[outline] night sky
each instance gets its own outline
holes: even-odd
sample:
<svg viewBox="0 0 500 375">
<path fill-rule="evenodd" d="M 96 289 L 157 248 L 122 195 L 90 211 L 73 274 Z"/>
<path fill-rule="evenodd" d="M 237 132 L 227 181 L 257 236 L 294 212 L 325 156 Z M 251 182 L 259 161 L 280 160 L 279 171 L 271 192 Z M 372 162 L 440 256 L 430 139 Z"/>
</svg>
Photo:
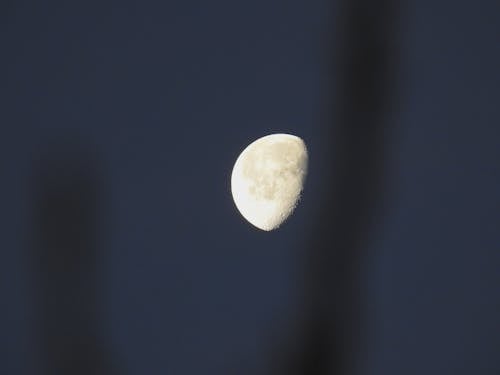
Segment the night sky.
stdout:
<svg viewBox="0 0 500 375">
<path fill-rule="evenodd" d="M 329 133 L 324 114 L 328 109 L 328 86 L 336 73 L 329 70 L 337 3 L 325 0 L 181 1 L 4 1 L 0 6 L 0 223 L 0 375 L 40 374 L 36 336 L 37 300 L 31 252 L 37 168 L 46 158 L 70 165 L 75 154 L 92 170 L 98 198 L 95 278 L 100 302 L 97 329 L 104 354 L 117 374 L 268 374 L 275 353 L 286 347 L 301 317 L 305 275 L 303 262 L 327 192 Z M 356 374 L 500 374 L 500 4 L 496 1 L 473 2 L 410 0 L 400 8 L 395 96 L 386 111 L 385 166 L 383 198 L 378 203 L 361 264 L 363 307 L 363 343 Z M 309 172 L 301 202 L 289 220 L 275 232 L 261 232 L 243 219 L 235 207 L 230 192 L 230 176 L 234 161 L 245 146 L 260 137 L 277 131 L 299 135 L 309 148 Z"/>
</svg>

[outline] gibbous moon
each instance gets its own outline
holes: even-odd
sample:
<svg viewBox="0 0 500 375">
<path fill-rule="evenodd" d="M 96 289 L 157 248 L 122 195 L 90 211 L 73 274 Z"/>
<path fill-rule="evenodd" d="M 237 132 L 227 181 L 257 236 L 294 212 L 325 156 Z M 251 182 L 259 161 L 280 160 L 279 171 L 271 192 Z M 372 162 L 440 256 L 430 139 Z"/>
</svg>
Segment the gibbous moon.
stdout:
<svg viewBox="0 0 500 375">
<path fill-rule="evenodd" d="M 258 139 L 245 148 L 238 157 L 232 170 L 231 183 L 232 195 L 236 206 L 244 218 L 259 229 L 269 231 L 278 228 L 293 212 L 297 204 L 304 185 L 308 164 L 308 156 L 306 147 L 302 139 L 296 136 L 287 134 L 271 134 Z"/>
</svg>

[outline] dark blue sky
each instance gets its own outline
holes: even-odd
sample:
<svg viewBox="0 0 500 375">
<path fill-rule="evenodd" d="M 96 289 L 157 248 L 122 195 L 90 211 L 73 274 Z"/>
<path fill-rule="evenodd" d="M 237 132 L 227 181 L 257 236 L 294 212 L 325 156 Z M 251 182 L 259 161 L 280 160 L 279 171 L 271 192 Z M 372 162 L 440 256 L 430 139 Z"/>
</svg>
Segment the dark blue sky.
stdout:
<svg viewBox="0 0 500 375">
<path fill-rule="evenodd" d="M 300 293 L 303 274 L 301 260 L 325 191 L 325 125 L 322 120 L 330 34 L 334 12 L 328 1 L 172 1 L 61 2 L 8 1 L 0 6 L 1 81 L 0 140 L 1 211 L 0 286 L 2 307 L 0 318 L 0 374 L 35 373 L 33 336 L 36 311 L 25 246 L 29 238 L 31 179 L 35 160 L 57 140 L 72 138 L 98 160 L 105 204 L 100 209 L 104 225 L 99 268 L 103 303 L 102 339 L 116 368 L 123 374 L 264 374 L 275 350 L 300 315 Z M 414 0 L 402 7 L 397 103 L 387 117 L 396 124 L 387 135 L 387 185 L 362 267 L 366 307 L 366 350 L 360 360 L 359 374 L 495 374 L 500 372 L 500 127 L 500 6 L 497 1 L 473 2 Z M 255 139 L 272 132 L 287 132 L 303 137 L 310 150 L 310 171 L 302 201 L 291 219 L 278 231 L 266 233 L 251 227 L 237 212 L 230 194 L 229 177 L 234 162 L 242 148 Z"/>
</svg>

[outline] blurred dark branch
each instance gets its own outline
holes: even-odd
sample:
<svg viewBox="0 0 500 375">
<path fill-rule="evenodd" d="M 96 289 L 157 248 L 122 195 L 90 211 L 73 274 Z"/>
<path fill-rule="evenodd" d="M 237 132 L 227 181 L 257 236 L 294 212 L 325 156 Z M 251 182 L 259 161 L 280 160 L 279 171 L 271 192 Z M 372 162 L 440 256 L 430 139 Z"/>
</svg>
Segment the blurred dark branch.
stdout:
<svg viewBox="0 0 500 375">
<path fill-rule="evenodd" d="M 79 374 L 110 374 L 111 370 L 98 335 L 97 261 L 98 223 L 99 204 L 102 187 L 96 162 L 86 150 L 73 145 L 66 145 L 61 148 L 57 145 L 43 155 L 35 166 L 34 193 L 34 233 L 33 256 L 39 311 L 40 341 L 42 373 L 54 375 Z"/>
<path fill-rule="evenodd" d="M 317 231 L 312 234 L 308 251 L 306 296 L 309 302 L 302 332 L 297 341 L 299 346 L 293 351 L 282 374 L 313 375 L 338 374 L 351 374 L 360 353 L 360 261 L 369 231 L 375 205 L 379 202 L 384 172 L 384 135 L 387 130 L 387 113 L 392 96 L 396 69 L 398 4 L 396 0 L 371 1 L 367 0 L 345 0 L 340 3 L 335 25 L 332 78 L 327 109 L 329 107 L 327 135 L 331 141 L 332 158 L 331 167 L 330 195 L 325 198 L 321 214 L 317 219 Z"/>
</svg>

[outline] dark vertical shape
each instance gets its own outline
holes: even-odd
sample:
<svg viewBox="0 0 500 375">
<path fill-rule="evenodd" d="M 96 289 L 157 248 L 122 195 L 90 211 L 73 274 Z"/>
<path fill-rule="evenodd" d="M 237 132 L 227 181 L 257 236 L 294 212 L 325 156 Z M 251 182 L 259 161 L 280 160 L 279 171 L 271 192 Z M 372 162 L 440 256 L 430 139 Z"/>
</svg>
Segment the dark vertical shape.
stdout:
<svg viewBox="0 0 500 375">
<path fill-rule="evenodd" d="M 39 326 L 39 342 L 41 373 L 49 375 L 112 374 L 97 328 L 98 316 L 98 295 L 97 258 L 98 226 L 103 223 L 100 217 L 102 212 L 99 208 L 102 196 L 102 183 L 96 161 L 88 151 L 79 144 L 52 145 L 50 151 L 43 153 L 35 166 L 34 193 L 34 228 L 33 261 L 35 272 Z"/>
<path fill-rule="evenodd" d="M 331 154 L 331 167 L 330 195 L 326 197 L 317 224 L 317 230 L 312 234 L 308 250 L 306 295 L 309 303 L 301 334 L 296 338 L 297 346 L 282 373 L 304 375 L 351 374 L 360 356 L 359 327 L 361 322 L 360 279 L 360 263 L 375 204 L 379 201 L 383 174 L 384 135 L 391 117 L 388 113 L 396 73 L 397 39 L 397 21 L 399 17 L 396 0 L 344 0 L 339 3 L 338 15 L 334 21 L 335 33 L 333 55 L 331 88 L 327 98 L 328 123 L 326 133 L 330 140 Z"/>
</svg>

